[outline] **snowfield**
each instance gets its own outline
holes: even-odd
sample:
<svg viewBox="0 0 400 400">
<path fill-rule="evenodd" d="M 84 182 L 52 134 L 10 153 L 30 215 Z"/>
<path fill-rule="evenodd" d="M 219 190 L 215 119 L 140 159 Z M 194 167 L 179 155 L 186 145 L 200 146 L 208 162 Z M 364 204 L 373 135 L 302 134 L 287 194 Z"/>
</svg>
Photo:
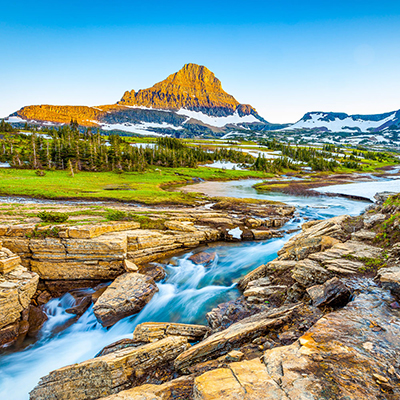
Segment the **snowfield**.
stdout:
<svg viewBox="0 0 400 400">
<path fill-rule="evenodd" d="M 238 113 L 236 112 L 233 114 L 225 117 L 221 117 L 209 116 L 201 112 L 193 111 L 185 109 L 181 109 L 175 113 L 189 117 L 184 123 L 186 123 L 190 118 L 198 120 L 208 125 L 219 127 L 223 127 L 228 124 L 252 123 L 257 122 L 261 122 L 257 118 L 252 115 L 248 115 L 246 116 L 240 117 Z"/>
<path fill-rule="evenodd" d="M 322 119 L 329 115 L 326 113 L 310 113 L 311 119 L 306 120 L 302 119 L 294 124 L 290 126 L 283 129 L 283 130 L 304 129 L 326 128 L 333 132 L 356 132 L 353 130 L 347 128 L 359 128 L 363 132 L 368 132 L 368 129 L 374 129 L 378 128 L 388 122 L 395 119 L 396 112 L 393 112 L 390 116 L 381 120 L 377 121 L 372 121 L 360 119 L 354 119 L 351 115 L 344 119 L 340 119 L 336 117 L 334 121 L 323 121 Z"/>
</svg>

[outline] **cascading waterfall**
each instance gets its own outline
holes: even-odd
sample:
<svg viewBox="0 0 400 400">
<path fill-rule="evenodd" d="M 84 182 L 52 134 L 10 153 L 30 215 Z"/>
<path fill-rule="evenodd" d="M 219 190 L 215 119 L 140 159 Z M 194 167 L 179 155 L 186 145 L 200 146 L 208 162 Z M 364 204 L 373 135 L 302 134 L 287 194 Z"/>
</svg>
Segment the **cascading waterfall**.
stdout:
<svg viewBox="0 0 400 400">
<path fill-rule="evenodd" d="M 66 309 L 72 306 L 74 301 L 71 295 L 67 294 L 60 298 L 49 301 L 44 307 L 49 318 L 41 330 L 37 341 L 24 349 L 16 352 L 5 352 L 0 358 L 0 398 L 10 400 L 25 400 L 29 397 L 28 393 L 36 385 L 40 378 L 53 370 L 63 366 L 88 359 L 94 356 L 104 347 L 120 339 L 131 337 L 136 324 L 148 321 L 163 322 L 206 323 L 205 315 L 213 307 L 220 303 L 235 299 L 239 294 L 235 282 L 248 272 L 260 265 L 274 259 L 277 252 L 291 235 L 287 234 L 283 237 L 261 242 L 239 242 L 206 246 L 201 250 L 217 253 L 214 261 L 208 266 L 194 264 L 188 259 L 192 252 L 179 257 L 175 257 L 166 265 L 167 277 L 163 282 L 158 283 L 159 290 L 141 312 L 135 316 L 125 318 L 109 329 L 104 328 L 97 322 L 91 307 L 78 319 L 74 315 L 66 313 Z M 365 208 L 366 203 L 339 198 L 308 198 L 308 200 L 292 198 L 291 204 L 295 203 L 298 207 L 298 214 L 283 228 L 290 229 L 297 227 L 307 218 L 317 218 L 322 219 L 343 214 L 357 215 Z M 231 182 L 227 182 L 230 196 L 235 195 Z"/>
</svg>

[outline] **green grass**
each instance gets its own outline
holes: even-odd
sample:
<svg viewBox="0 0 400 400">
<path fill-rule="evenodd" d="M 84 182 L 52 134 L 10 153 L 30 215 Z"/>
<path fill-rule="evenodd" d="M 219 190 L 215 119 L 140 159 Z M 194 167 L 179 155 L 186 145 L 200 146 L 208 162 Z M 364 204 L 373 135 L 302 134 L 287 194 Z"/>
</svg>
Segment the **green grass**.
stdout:
<svg viewBox="0 0 400 400">
<path fill-rule="evenodd" d="M 118 174 L 111 172 L 81 172 L 72 177 L 65 171 L 46 171 L 46 176 L 40 177 L 36 175 L 34 170 L 0 169 L 0 195 L 27 196 L 41 198 L 57 199 L 64 198 L 113 200 L 138 202 L 148 204 L 191 204 L 197 199 L 201 198 L 200 194 L 192 193 L 174 192 L 165 190 L 168 186 L 189 183 L 194 177 L 206 180 L 224 180 L 241 179 L 250 177 L 263 179 L 266 175 L 264 173 L 255 171 L 225 170 L 220 170 L 213 168 L 152 168 L 144 172 L 129 172 Z"/>
</svg>

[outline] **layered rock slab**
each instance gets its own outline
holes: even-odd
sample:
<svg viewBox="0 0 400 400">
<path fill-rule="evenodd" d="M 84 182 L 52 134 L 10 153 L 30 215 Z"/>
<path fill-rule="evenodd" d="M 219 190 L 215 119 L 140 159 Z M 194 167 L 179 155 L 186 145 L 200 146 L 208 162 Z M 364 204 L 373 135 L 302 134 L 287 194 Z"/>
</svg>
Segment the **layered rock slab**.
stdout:
<svg viewBox="0 0 400 400">
<path fill-rule="evenodd" d="M 125 273 L 115 279 L 112 283 L 97 300 L 93 308 L 93 312 L 101 324 L 106 327 L 111 326 L 121 319 L 139 312 L 150 300 L 158 290 L 157 286 L 151 277 L 137 273 Z"/>
<path fill-rule="evenodd" d="M 227 353 L 231 350 L 243 344 L 251 341 L 255 338 L 266 333 L 270 330 L 282 325 L 285 321 L 289 319 L 292 312 L 298 305 L 279 308 L 269 311 L 259 313 L 244 319 L 230 326 L 226 329 L 220 332 L 215 333 L 211 335 L 204 340 L 196 344 L 176 358 L 174 364 L 175 368 L 184 372 L 188 367 L 201 361 L 205 361 Z"/>
<path fill-rule="evenodd" d="M 97 358 L 88 360 L 78 364 L 74 364 L 54 371 L 42 378 L 39 383 L 30 393 L 30 400 L 69 400 L 73 399 L 86 400 L 99 399 L 119 392 L 132 386 L 136 377 L 136 372 L 141 373 L 146 370 L 153 369 L 174 359 L 189 346 L 186 339 L 182 337 L 169 337 L 164 339 L 138 347 L 119 350 Z"/>
</svg>

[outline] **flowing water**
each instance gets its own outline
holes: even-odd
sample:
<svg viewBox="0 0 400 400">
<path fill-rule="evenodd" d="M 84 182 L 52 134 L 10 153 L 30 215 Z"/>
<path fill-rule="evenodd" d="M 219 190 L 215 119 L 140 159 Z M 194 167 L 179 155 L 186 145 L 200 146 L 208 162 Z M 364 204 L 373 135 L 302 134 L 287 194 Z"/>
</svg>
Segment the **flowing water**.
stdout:
<svg viewBox="0 0 400 400">
<path fill-rule="evenodd" d="M 123 319 L 109 329 L 105 329 L 97 322 L 91 307 L 75 322 L 74 316 L 65 312 L 73 303 L 72 295 L 66 294 L 61 298 L 52 300 L 46 304 L 46 312 L 49 318 L 41 330 L 39 339 L 22 350 L 13 352 L 9 350 L 0 357 L 0 399 L 15 400 L 25 400 L 29 398 L 28 392 L 36 385 L 40 378 L 53 370 L 69 364 L 82 361 L 94 357 L 103 347 L 123 338 L 129 338 L 137 324 L 148 321 L 198 323 L 206 323 L 205 314 L 218 304 L 234 299 L 239 295 L 235 282 L 252 269 L 275 258 L 277 252 L 291 235 L 287 234 L 282 238 L 277 238 L 261 242 L 240 242 L 229 244 L 217 244 L 206 246 L 201 250 L 218 254 L 212 264 L 206 267 L 192 263 L 188 258 L 194 252 L 189 252 L 182 256 L 172 258 L 164 267 L 168 270 L 166 279 L 158 284 L 159 290 L 145 308 L 137 315 Z M 297 207 L 297 215 L 283 228 L 290 229 L 298 227 L 307 218 L 323 219 L 342 214 L 358 215 L 369 203 L 340 198 L 329 197 L 313 198 L 292 197 L 276 194 L 260 194 L 250 187 L 255 183 L 250 181 L 203 183 L 191 187 L 202 185 L 214 195 L 228 195 L 232 197 L 251 197 L 284 201 Z"/>
</svg>

